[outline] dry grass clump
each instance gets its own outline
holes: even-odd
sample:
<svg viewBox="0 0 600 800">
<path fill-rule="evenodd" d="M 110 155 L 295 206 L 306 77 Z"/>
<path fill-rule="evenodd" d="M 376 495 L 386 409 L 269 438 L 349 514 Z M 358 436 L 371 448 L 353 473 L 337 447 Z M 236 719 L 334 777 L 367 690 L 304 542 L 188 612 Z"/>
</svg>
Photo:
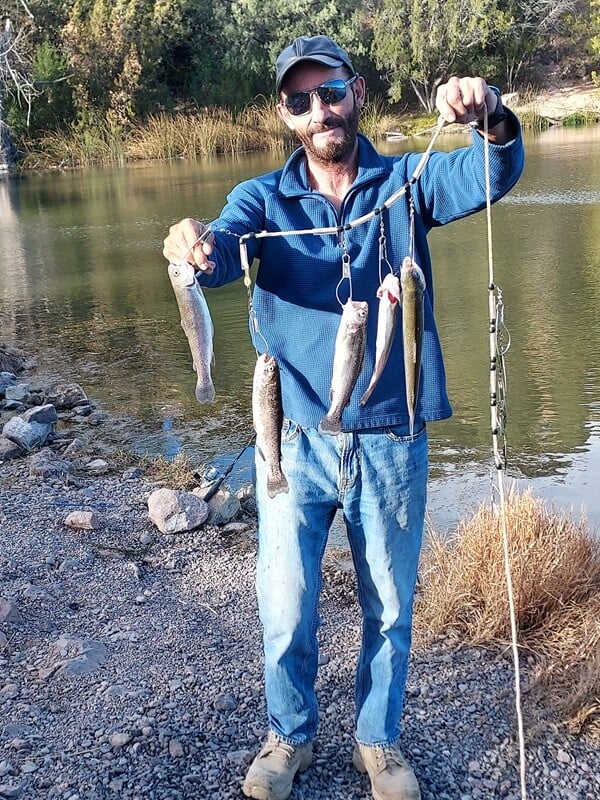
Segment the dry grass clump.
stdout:
<svg viewBox="0 0 600 800">
<path fill-rule="evenodd" d="M 136 456 L 136 461 L 144 470 L 146 477 L 160 485 L 165 485 L 172 489 L 181 490 L 190 490 L 199 485 L 200 475 L 197 467 L 193 466 L 189 457 L 184 453 L 178 453 L 171 461 L 161 456 Z"/>
<path fill-rule="evenodd" d="M 193 159 L 219 154 L 227 154 L 231 155 L 250 151 L 265 150 L 269 148 L 268 136 L 265 131 L 237 120 L 233 112 L 222 108 L 199 109 L 196 113 L 179 113 L 174 115 L 160 114 L 151 117 L 145 122 L 134 129 L 128 138 L 126 146 L 127 160 L 167 160 L 176 158 Z"/>
<path fill-rule="evenodd" d="M 535 679 L 538 688 L 552 688 L 546 693 L 573 729 L 587 728 L 600 736 L 600 541 L 589 533 L 585 519 L 576 522 L 564 513 L 550 510 L 529 491 L 521 495 L 512 490 L 507 497 L 506 512 L 514 602 L 520 647 L 533 655 L 536 665 Z M 455 535 L 448 540 L 433 533 L 423 564 L 423 589 L 417 601 L 415 612 L 416 634 L 422 637 L 451 632 L 470 645 L 510 640 L 510 625 L 506 576 L 503 555 L 501 519 L 488 504 L 483 504 L 470 519 L 460 524 Z"/>
<path fill-rule="evenodd" d="M 591 738 L 600 744 L 600 592 L 596 592 L 580 603 L 570 605 L 554 613 L 527 643 L 538 657 L 533 676 L 533 688 L 537 695 L 551 696 L 553 706 L 557 709 L 569 730 L 574 733 L 586 732 Z"/>
</svg>

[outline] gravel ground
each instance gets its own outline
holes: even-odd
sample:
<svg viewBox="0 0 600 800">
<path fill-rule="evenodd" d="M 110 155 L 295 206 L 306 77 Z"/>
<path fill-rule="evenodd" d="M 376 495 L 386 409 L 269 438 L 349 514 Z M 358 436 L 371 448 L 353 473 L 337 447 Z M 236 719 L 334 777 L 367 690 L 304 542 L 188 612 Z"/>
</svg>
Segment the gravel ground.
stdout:
<svg viewBox="0 0 600 800">
<path fill-rule="evenodd" d="M 72 483 L 30 476 L 29 457 L 0 464 L 0 798 L 167 800 L 183 798 L 240 798 L 243 775 L 266 732 L 261 669 L 261 644 L 253 586 L 256 548 L 253 522 L 169 536 L 161 534 L 147 518 L 147 496 L 157 487 L 142 473 L 116 471 Z M 404 721 L 403 745 L 421 783 L 424 800 L 469 800 L 473 798 L 520 798 L 510 653 L 462 647 L 447 641 L 413 654 Z M 353 672 L 358 650 L 359 621 L 352 576 L 345 553 L 331 550 L 327 553 L 323 599 L 322 651 L 318 685 L 322 714 L 313 767 L 296 781 L 291 800 L 356 800 L 370 797 L 368 779 L 355 772 L 351 763 L 353 740 Z M 600 753 L 590 744 L 567 734 L 543 708 L 527 708 L 527 786 L 531 800 L 598 800 L 600 796 Z M 95 510 L 100 525 L 93 531 L 76 530 L 63 523 L 73 509 Z"/>
</svg>

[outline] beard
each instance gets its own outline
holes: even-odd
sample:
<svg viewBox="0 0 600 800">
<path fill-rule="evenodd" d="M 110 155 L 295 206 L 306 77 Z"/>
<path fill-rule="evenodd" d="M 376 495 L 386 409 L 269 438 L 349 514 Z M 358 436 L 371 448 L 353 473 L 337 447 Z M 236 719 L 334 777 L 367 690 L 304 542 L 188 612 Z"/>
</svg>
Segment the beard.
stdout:
<svg viewBox="0 0 600 800">
<path fill-rule="evenodd" d="M 355 103 L 351 112 L 345 117 L 332 114 L 323 122 L 309 126 L 306 131 L 301 133 L 296 131 L 297 136 L 306 151 L 314 161 L 326 165 L 344 162 L 352 152 L 355 145 L 359 122 L 359 110 Z M 331 142 L 321 147 L 316 146 L 313 142 L 313 135 L 334 128 L 340 128 L 344 133 L 343 137 L 335 142 Z"/>
</svg>

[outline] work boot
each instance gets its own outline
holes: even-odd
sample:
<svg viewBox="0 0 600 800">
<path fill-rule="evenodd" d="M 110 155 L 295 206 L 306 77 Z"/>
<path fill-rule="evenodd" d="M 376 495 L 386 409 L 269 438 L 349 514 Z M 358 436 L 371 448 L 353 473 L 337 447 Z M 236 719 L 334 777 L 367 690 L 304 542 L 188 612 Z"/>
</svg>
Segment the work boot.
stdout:
<svg viewBox="0 0 600 800">
<path fill-rule="evenodd" d="M 370 747 L 357 743 L 353 753 L 353 764 L 358 771 L 369 775 L 374 800 L 421 800 L 421 794 L 414 772 L 396 745 Z"/>
<path fill-rule="evenodd" d="M 304 772 L 309 768 L 312 762 L 312 744 L 298 745 L 293 745 L 284 741 L 271 731 L 265 744 L 252 763 L 244 781 L 242 789 L 246 796 L 260 800 L 286 800 L 290 795 L 294 778 L 297 772 Z"/>
</svg>

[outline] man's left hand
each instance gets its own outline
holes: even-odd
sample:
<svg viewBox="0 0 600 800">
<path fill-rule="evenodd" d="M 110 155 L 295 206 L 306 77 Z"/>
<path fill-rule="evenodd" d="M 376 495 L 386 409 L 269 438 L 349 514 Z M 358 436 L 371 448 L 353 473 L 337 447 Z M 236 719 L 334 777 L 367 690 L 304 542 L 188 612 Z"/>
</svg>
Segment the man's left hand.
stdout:
<svg viewBox="0 0 600 800">
<path fill-rule="evenodd" d="M 436 101 L 436 107 L 440 114 L 447 123 L 457 122 L 463 124 L 475 121 L 480 122 L 484 119 L 484 108 L 487 107 L 487 112 L 489 116 L 495 111 L 498 100 L 497 96 L 487 84 L 485 80 L 479 77 L 451 77 L 448 82 L 439 86 L 437 90 Z"/>
</svg>

